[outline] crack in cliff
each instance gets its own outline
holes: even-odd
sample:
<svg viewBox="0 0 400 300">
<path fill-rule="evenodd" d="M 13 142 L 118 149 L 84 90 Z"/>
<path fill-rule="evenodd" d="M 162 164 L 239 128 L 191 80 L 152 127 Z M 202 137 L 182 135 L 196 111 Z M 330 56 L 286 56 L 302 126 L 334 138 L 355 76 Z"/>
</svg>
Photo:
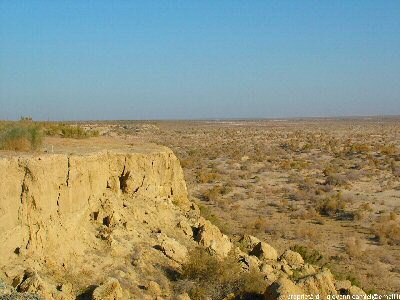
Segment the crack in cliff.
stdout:
<svg viewBox="0 0 400 300">
<path fill-rule="evenodd" d="M 133 193 L 135 193 L 133 194 L 137 193 L 140 188 L 143 187 L 144 183 L 144 182 L 146 175 L 143 175 L 142 181 L 140 185 L 141 186 L 139 186 L 135 189 Z"/>
<path fill-rule="evenodd" d="M 127 158 L 125 157 L 123 169 L 121 175 L 117 178 L 119 178 L 120 188 L 121 191 L 125 193 L 127 189 L 127 181 L 129 177 L 130 173 L 128 170 L 125 174 L 126 166 L 126 164 Z"/>
<path fill-rule="evenodd" d="M 67 188 L 69 185 L 70 173 L 71 165 L 70 161 L 70 157 L 68 156 L 67 172 L 66 183 Z"/>
<path fill-rule="evenodd" d="M 24 166 L 24 177 L 21 186 L 21 190 L 20 197 L 21 205 L 23 202 L 23 198 L 26 191 L 28 191 L 28 186 L 26 184 L 27 175 L 32 176 L 30 171 L 28 167 L 26 166 Z"/>
</svg>

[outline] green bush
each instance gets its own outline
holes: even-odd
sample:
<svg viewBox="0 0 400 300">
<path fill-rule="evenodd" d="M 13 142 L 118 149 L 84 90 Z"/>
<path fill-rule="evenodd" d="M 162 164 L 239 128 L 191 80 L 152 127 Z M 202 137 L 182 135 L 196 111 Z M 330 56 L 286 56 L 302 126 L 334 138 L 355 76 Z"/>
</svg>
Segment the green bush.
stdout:
<svg viewBox="0 0 400 300">
<path fill-rule="evenodd" d="M 322 262 L 323 256 L 320 252 L 319 252 L 316 250 L 308 248 L 304 246 L 299 245 L 295 245 L 289 248 L 292 250 L 300 254 L 306 263 L 317 265 Z"/>
</svg>

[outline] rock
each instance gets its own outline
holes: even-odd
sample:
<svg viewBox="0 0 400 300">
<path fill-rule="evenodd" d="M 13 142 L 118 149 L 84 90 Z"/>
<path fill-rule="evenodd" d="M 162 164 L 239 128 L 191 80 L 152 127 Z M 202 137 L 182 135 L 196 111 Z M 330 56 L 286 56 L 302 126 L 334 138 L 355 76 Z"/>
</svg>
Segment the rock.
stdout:
<svg viewBox="0 0 400 300">
<path fill-rule="evenodd" d="M 340 291 L 338 292 L 344 291 L 342 292 L 347 292 L 350 288 L 352 284 L 351 283 L 349 280 L 336 280 L 335 283 L 336 290 Z"/>
<path fill-rule="evenodd" d="M 161 250 L 167 257 L 179 263 L 183 263 L 186 260 L 188 252 L 186 247 L 182 245 L 174 239 L 166 236 L 163 236 L 161 241 L 159 245 L 156 246 L 156 248 Z"/>
<path fill-rule="evenodd" d="M 304 293 L 302 289 L 294 284 L 292 281 L 287 278 L 283 277 L 281 277 L 276 281 L 269 286 L 267 288 L 264 294 L 264 299 L 267 300 L 288 300 L 290 295 L 300 295 Z"/>
<path fill-rule="evenodd" d="M 314 275 L 316 272 L 315 268 L 311 265 L 310 264 L 306 264 L 297 269 L 296 269 L 301 277 L 305 277 L 307 276 Z"/>
<path fill-rule="evenodd" d="M 118 280 L 114 278 L 109 278 L 101 285 L 95 289 L 92 296 L 92 300 L 122 300 L 123 298 L 122 289 Z"/>
<path fill-rule="evenodd" d="M 260 243 L 261 241 L 257 238 L 253 236 L 249 235 L 243 235 L 243 236 L 239 241 L 239 242 L 241 245 L 242 249 L 243 249 L 248 253 L 252 251 L 256 245 Z"/>
<path fill-rule="evenodd" d="M 181 220 L 177 225 L 177 227 L 181 229 L 185 235 L 189 236 L 193 236 L 193 232 L 192 228 L 188 222 L 186 221 L 188 220 Z"/>
<path fill-rule="evenodd" d="M 351 286 L 348 291 L 349 293 L 349 295 L 353 296 L 357 295 L 359 296 L 363 296 L 367 294 L 360 288 L 356 286 Z"/>
<path fill-rule="evenodd" d="M 301 255 L 298 253 L 291 250 L 287 250 L 281 255 L 280 259 L 282 260 L 282 259 L 286 260 L 287 264 L 292 267 L 298 267 L 304 264 L 304 261 Z"/>
<path fill-rule="evenodd" d="M 185 293 L 178 295 L 176 298 L 176 300 L 191 300 L 188 294 L 186 293 Z"/>
<path fill-rule="evenodd" d="M 148 284 L 147 289 L 153 296 L 160 296 L 162 293 L 162 291 L 158 283 L 154 281 L 150 281 Z"/>
<path fill-rule="evenodd" d="M 283 264 L 281 268 L 282 271 L 288 275 L 291 276 L 293 275 L 293 272 L 289 265 L 285 264 Z"/>
<path fill-rule="evenodd" d="M 209 221 L 201 218 L 197 234 L 196 233 L 195 240 L 201 245 L 208 249 L 210 253 L 222 258 L 227 256 L 229 252 L 230 252 L 232 248 L 232 244 L 229 238 L 225 235 L 220 232 L 219 228 L 214 225 Z"/>
<path fill-rule="evenodd" d="M 261 260 L 277 260 L 278 256 L 277 252 L 273 247 L 268 244 L 264 242 L 259 242 L 253 249 L 250 253 L 250 255 L 253 255 L 257 257 Z"/>
<path fill-rule="evenodd" d="M 239 261 L 241 262 L 244 267 L 245 270 L 259 270 L 260 261 L 256 258 L 256 257 L 245 254 L 245 255 L 241 257 Z"/>
<path fill-rule="evenodd" d="M 270 274 L 274 272 L 274 268 L 270 265 L 265 263 L 261 263 L 263 264 L 260 267 L 260 271 L 264 274 Z"/>
<path fill-rule="evenodd" d="M 45 300 L 53 300 L 52 290 L 50 286 L 42 280 L 42 279 L 35 271 L 27 270 L 25 275 L 26 279 L 18 286 L 18 291 L 21 292 L 26 292 L 39 295 Z"/>
<path fill-rule="evenodd" d="M 333 275 L 331 274 L 330 270 L 326 269 L 316 274 L 302 279 L 298 280 L 298 285 L 304 290 L 306 294 L 320 294 L 322 299 L 329 295 L 336 295 L 338 294 L 335 287 Z"/>
</svg>

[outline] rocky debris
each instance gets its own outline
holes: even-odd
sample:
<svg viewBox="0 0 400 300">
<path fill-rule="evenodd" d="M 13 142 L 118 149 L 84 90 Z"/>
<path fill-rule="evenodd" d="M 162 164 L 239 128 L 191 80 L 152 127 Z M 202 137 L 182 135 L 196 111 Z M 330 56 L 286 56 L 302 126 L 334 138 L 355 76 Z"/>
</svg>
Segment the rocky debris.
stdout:
<svg viewBox="0 0 400 300">
<path fill-rule="evenodd" d="M 255 248 L 255 246 L 261 242 L 258 238 L 250 235 L 243 235 L 243 236 L 239 241 L 240 244 L 243 250 L 249 253 Z"/>
<path fill-rule="evenodd" d="M 352 296 L 358 295 L 359 296 L 363 296 L 367 294 L 360 288 L 356 286 L 351 286 L 348 291 L 348 294 Z"/>
<path fill-rule="evenodd" d="M 35 271 L 27 270 L 24 277 L 26 278 L 18 287 L 18 291 L 21 292 L 26 292 L 40 295 L 44 300 L 53 299 L 53 294 L 51 290 L 51 287 L 45 282 L 42 279 Z"/>
<path fill-rule="evenodd" d="M 239 262 L 242 263 L 243 269 L 244 269 L 248 271 L 253 270 L 259 270 L 260 262 L 256 257 L 245 254 L 243 256 L 239 258 Z"/>
<path fill-rule="evenodd" d="M 123 296 L 122 289 L 118 280 L 114 278 L 108 278 L 103 284 L 98 287 L 93 291 L 92 300 L 122 300 Z"/>
<path fill-rule="evenodd" d="M 259 242 L 253 249 L 250 253 L 250 255 L 253 255 L 257 257 L 261 260 L 277 260 L 278 256 L 277 252 L 273 247 L 268 244 L 264 242 Z"/>
<path fill-rule="evenodd" d="M 297 273 L 299 277 L 306 277 L 312 275 L 314 275 L 316 272 L 315 268 L 311 265 L 309 264 L 305 264 L 299 268 L 296 269 Z"/>
<path fill-rule="evenodd" d="M 22 293 L 18 292 L 11 286 L 7 285 L 4 283 L 0 281 L 0 299 L 3 300 L 42 300 L 42 298 L 38 295 L 33 294 L 31 293 Z"/>
<path fill-rule="evenodd" d="M 267 288 L 264 294 L 264 299 L 267 300 L 288 300 L 290 295 L 299 295 L 304 294 L 304 291 L 298 286 L 286 277 L 281 277 L 273 283 L 268 287 Z"/>
<path fill-rule="evenodd" d="M 325 269 L 316 274 L 299 280 L 297 284 L 303 289 L 305 293 L 310 294 L 320 294 L 322 298 L 326 298 L 327 295 L 336 295 L 338 294 L 335 287 L 334 280 L 332 273 L 327 269 Z"/>
<path fill-rule="evenodd" d="M 151 280 L 147 285 L 146 289 L 152 296 L 156 297 L 161 296 L 162 292 L 160 285 L 156 282 Z"/>
<path fill-rule="evenodd" d="M 205 218 L 200 218 L 199 226 L 197 229 L 197 233 L 195 236 L 195 240 L 202 246 L 206 248 L 211 254 L 222 258 L 228 255 L 232 248 L 232 244 L 229 238 L 225 235 L 221 233 L 218 227 L 214 225 L 209 221 L 204 219 Z"/>
<path fill-rule="evenodd" d="M 177 225 L 178 228 L 182 230 L 185 235 L 192 237 L 193 235 L 193 230 L 191 226 L 188 221 L 184 220 L 179 221 L 179 223 Z"/>
<path fill-rule="evenodd" d="M 288 266 L 285 262 L 283 265 L 282 263 L 281 269 L 283 272 L 289 276 L 292 276 L 293 274 L 293 272 L 289 265 Z"/>
<path fill-rule="evenodd" d="M 191 300 L 188 294 L 186 293 L 185 293 L 178 295 L 176 298 L 176 300 Z"/>
<path fill-rule="evenodd" d="M 183 263 L 186 260 L 188 252 L 186 247 L 182 245 L 177 241 L 174 239 L 164 235 L 159 238 L 160 242 L 159 244 L 155 246 L 155 248 L 160 250 L 169 258 L 179 263 Z"/>
<path fill-rule="evenodd" d="M 283 261 L 283 260 L 286 261 L 289 266 L 293 268 L 297 268 L 303 265 L 304 265 L 304 261 L 301 255 L 298 253 L 288 249 L 281 255 L 280 260 Z"/>
<path fill-rule="evenodd" d="M 349 290 L 352 285 L 350 281 L 348 280 L 336 280 L 335 283 L 335 287 L 337 291 L 339 291 L 340 294 L 345 294 Z"/>
</svg>

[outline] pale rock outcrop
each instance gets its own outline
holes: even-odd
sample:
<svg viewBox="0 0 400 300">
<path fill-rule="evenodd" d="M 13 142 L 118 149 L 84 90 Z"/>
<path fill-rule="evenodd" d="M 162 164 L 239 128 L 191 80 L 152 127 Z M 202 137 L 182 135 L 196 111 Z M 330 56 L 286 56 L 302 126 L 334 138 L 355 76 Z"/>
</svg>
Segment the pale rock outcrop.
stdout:
<svg viewBox="0 0 400 300">
<path fill-rule="evenodd" d="M 290 295 L 300 295 L 304 294 L 304 291 L 298 286 L 296 284 L 286 277 L 281 277 L 269 286 L 267 288 L 264 294 L 264 299 L 267 300 L 288 300 Z"/>
<path fill-rule="evenodd" d="M 315 268 L 311 265 L 306 263 L 306 264 L 295 270 L 297 271 L 299 276 L 302 277 L 311 276 L 309 275 L 314 275 L 316 272 Z"/>
<path fill-rule="evenodd" d="M 200 218 L 199 226 L 197 230 L 197 235 L 196 233 L 195 239 L 199 244 L 208 249 L 211 254 L 214 254 L 219 257 L 226 257 L 232 248 L 232 244 L 229 238 L 225 235 L 220 232 L 219 228 L 214 225 L 209 221 L 204 219 L 205 218 Z"/>
<path fill-rule="evenodd" d="M 114 278 L 108 278 L 103 284 L 98 287 L 93 291 L 92 300 L 122 300 L 123 298 L 123 294 L 122 289 L 118 280 Z"/>
<path fill-rule="evenodd" d="M 335 283 L 335 288 L 340 292 L 344 293 L 349 290 L 352 285 L 350 281 L 348 280 L 336 280 Z"/>
<path fill-rule="evenodd" d="M 348 291 L 348 294 L 352 296 L 358 295 L 359 296 L 363 296 L 367 294 L 360 288 L 356 286 L 351 286 Z"/>
<path fill-rule="evenodd" d="M 261 260 L 277 260 L 278 256 L 277 252 L 273 247 L 268 244 L 264 242 L 259 242 L 253 249 L 250 253 L 250 255 L 253 255 L 257 257 Z"/>
<path fill-rule="evenodd" d="M 167 236 L 163 236 L 159 237 L 160 242 L 156 247 L 156 248 L 161 250 L 167 257 L 179 263 L 183 263 L 186 259 L 188 254 L 187 248 L 174 239 Z"/>
<path fill-rule="evenodd" d="M 288 249 L 281 255 L 280 260 L 285 260 L 289 266 L 293 267 L 291 268 L 296 268 L 301 266 L 304 265 L 304 261 L 301 255 L 298 253 Z"/>
<path fill-rule="evenodd" d="M 250 235 L 243 235 L 243 236 L 239 241 L 239 242 L 241 245 L 242 249 L 243 249 L 248 253 L 252 251 L 255 247 L 255 246 L 261 242 L 258 238 Z"/>
<path fill-rule="evenodd" d="M 26 278 L 18 287 L 18 291 L 21 292 L 26 292 L 39 295 L 45 300 L 53 300 L 54 298 L 52 294 L 51 289 L 48 284 L 43 281 L 42 279 L 36 272 L 32 271 L 27 271 L 25 276 Z"/>
<path fill-rule="evenodd" d="M 19 290 L 40 294 L 43 299 L 68 300 L 71 294 L 74 299 L 88 287 L 102 279 L 97 276 L 113 276 L 124 273 L 124 283 L 134 284 L 142 274 L 150 273 L 166 280 L 163 270 L 153 267 L 161 262 L 166 268 L 177 264 L 173 260 L 182 261 L 184 251 L 180 241 L 195 246 L 188 227 L 178 231 L 176 225 L 182 220 L 191 226 L 198 218 L 198 209 L 188 201 L 186 186 L 179 161 L 169 148 L 153 145 L 128 148 L 132 150 L 115 150 L 96 152 L 83 152 L 79 154 L 29 154 L 0 156 L 0 246 L 0 278 L 10 284 L 14 282 Z M 172 240 L 164 240 L 160 245 L 172 259 L 166 259 L 154 254 L 153 246 L 158 243 L 155 233 L 162 232 L 169 236 L 174 236 L 176 243 Z M 112 281 L 97 289 L 98 294 L 108 286 L 119 296 L 118 285 Z M 140 298 L 145 295 L 145 291 L 133 288 L 132 292 Z M 31 267 L 37 271 L 25 276 L 23 271 Z M 66 277 L 74 288 L 61 285 Z"/>
<path fill-rule="evenodd" d="M 299 280 L 297 285 L 303 289 L 305 293 L 310 294 L 320 294 L 322 299 L 329 295 L 336 295 L 338 294 L 335 287 L 335 281 L 332 274 L 329 269 L 325 269 L 316 274 Z"/>
</svg>

